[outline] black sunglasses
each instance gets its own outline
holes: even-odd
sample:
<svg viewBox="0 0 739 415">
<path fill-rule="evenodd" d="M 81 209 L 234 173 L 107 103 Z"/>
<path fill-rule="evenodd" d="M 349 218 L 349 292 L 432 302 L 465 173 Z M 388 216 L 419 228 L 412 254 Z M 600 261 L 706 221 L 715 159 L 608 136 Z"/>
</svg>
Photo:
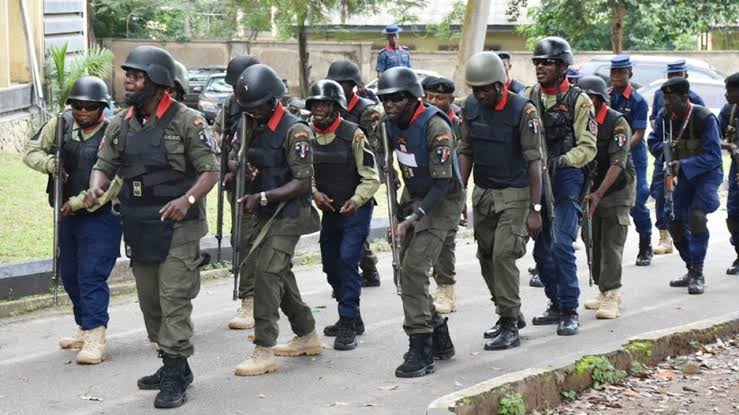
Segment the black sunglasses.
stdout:
<svg viewBox="0 0 739 415">
<path fill-rule="evenodd" d="M 395 94 L 383 95 L 379 97 L 379 98 L 381 102 L 388 102 L 397 103 L 407 99 L 408 98 L 406 94 L 404 93 L 393 93 Z"/>
<path fill-rule="evenodd" d="M 560 61 L 556 59 L 547 58 L 545 59 L 532 59 L 533 63 L 534 66 L 543 65 L 547 66 L 554 65 L 555 65 Z"/>
<path fill-rule="evenodd" d="M 75 110 L 79 110 L 94 111 L 102 107 L 103 104 L 102 104 L 98 102 L 88 102 L 72 101 L 70 104 L 73 109 Z"/>
</svg>

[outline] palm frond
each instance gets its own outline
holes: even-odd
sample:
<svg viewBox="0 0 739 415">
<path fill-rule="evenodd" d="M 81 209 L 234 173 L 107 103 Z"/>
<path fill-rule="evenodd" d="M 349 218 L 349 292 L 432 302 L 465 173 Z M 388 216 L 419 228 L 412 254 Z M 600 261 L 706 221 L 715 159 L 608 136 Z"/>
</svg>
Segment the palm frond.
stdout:
<svg viewBox="0 0 739 415">
<path fill-rule="evenodd" d="M 86 51 L 68 60 L 67 55 L 67 45 L 66 43 L 61 47 L 52 46 L 48 49 L 52 59 L 47 64 L 47 76 L 51 83 L 52 87 L 52 94 L 53 102 L 58 106 L 59 111 L 63 111 L 67 98 L 70 94 L 73 85 L 81 76 L 96 76 L 105 79 L 111 75 L 112 69 L 113 54 L 110 50 L 93 45 Z"/>
</svg>

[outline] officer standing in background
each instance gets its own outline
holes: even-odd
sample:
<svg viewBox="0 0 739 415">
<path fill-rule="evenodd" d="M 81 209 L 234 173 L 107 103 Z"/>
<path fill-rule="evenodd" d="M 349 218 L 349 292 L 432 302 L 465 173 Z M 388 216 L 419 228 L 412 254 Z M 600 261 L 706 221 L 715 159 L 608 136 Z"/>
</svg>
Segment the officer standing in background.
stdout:
<svg viewBox="0 0 739 415">
<path fill-rule="evenodd" d="M 669 230 L 675 245 L 688 270 L 687 274 L 670 281 L 670 287 L 688 287 L 688 294 L 702 294 L 704 290 L 703 266 L 708 246 L 709 234 L 706 215 L 716 210 L 719 206 L 718 188 L 723 179 L 723 174 L 719 131 L 716 117 L 704 107 L 690 103 L 688 96 L 690 83 L 684 78 L 677 77 L 666 81 L 661 88 L 664 94 L 665 107 L 655 121 L 655 129 L 650 133 L 649 145 L 654 148 L 653 152 L 663 152 L 665 138 L 670 142 L 672 153 L 672 162 L 667 166 L 677 181 L 673 195 L 674 207 L 674 220 L 669 223 Z"/>
<path fill-rule="evenodd" d="M 579 71 L 578 69 L 570 67 L 567 71 L 567 75 L 566 75 L 569 82 L 573 85 L 577 85 L 579 80 L 582 76 Z"/>
<path fill-rule="evenodd" d="M 346 108 L 346 101 L 342 87 L 335 80 L 321 80 L 311 86 L 310 95 L 306 100 L 306 106 L 311 112 L 315 140 L 313 148 L 314 185 L 312 191 L 313 201 L 323 212 L 320 238 L 321 254 L 323 269 L 337 299 L 339 319 L 337 323 L 324 329 L 325 336 L 335 336 L 334 350 L 351 350 L 357 347 L 356 336 L 364 333 L 364 326 L 360 311 L 361 280 L 358 270 L 364 243 L 369 235 L 372 212 L 375 204 L 373 196 L 380 184 L 374 154 L 361 129 L 355 124 L 345 120 L 340 115 L 340 108 Z"/>
<path fill-rule="evenodd" d="M 497 56 L 502 60 L 508 81 L 507 80 L 506 88 L 510 91 L 515 94 L 519 94 L 527 87 L 524 83 L 518 80 L 513 78 L 510 74 L 510 70 L 512 66 L 511 61 L 512 56 L 509 52 L 505 51 L 497 51 Z"/>
<path fill-rule="evenodd" d="M 119 174 L 123 180 L 120 196 L 124 235 L 149 340 L 158 344 L 164 364 L 155 374 L 138 379 L 139 389 L 160 389 L 153 404 L 159 408 L 179 407 L 186 401 L 186 388 L 194 379 L 186 359 L 193 354 L 191 317 L 192 301 L 199 293 L 200 281 L 199 266 L 202 261 L 198 241 L 208 232 L 204 199 L 218 179 L 218 165 L 206 122 L 199 113 L 171 99 L 166 89 L 174 87 L 175 63 L 169 52 L 154 46 L 140 46 L 133 49 L 122 66 L 126 73 L 124 85 L 126 102 L 131 108 L 115 116 L 106 130 L 90 180 L 90 188 L 85 198 L 86 207 L 94 206 L 114 175 Z"/>
<path fill-rule="evenodd" d="M 394 68 L 383 73 L 378 82 L 378 94 L 383 104 L 388 121 L 387 126 L 390 145 L 397 157 L 405 186 L 400 201 L 400 216 L 395 234 L 402 244 L 400 255 L 401 267 L 399 282 L 405 318 L 404 329 L 409 338 L 409 351 L 404 356 L 404 361 L 395 371 L 396 377 L 417 377 L 435 372 L 433 359 L 450 359 L 454 354 L 454 347 L 450 338 L 447 322 L 436 310 L 428 290 L 429 282 L 428 269 L 437 262 L 445 239 L 458 227 L 464 196 L 464 192 L 457 172 L 454 139 L 447 117 L 437 108 L 419 101 L 424 95 L 422 87 L 414 71 L 407 68 Z"/>
<path fill-rule="evenodd" d="M 321 353 L 321 342 L 315 330 L 315 322 L 310 308 L 303 301 L 292 270 L 292 261 L 297 243 L 301 235 L 318 231 L 320 226 L 318 216 L 310 201 L 311 181 L 313 174 L 312 132 L 309 126 L 287 111 L 280 101 L 286 90 L 283 82 L 271 67 L 261 64 L 249 66 L 240 76 L 236 88 L 236 98 L 250 118 L 247 123 L 248 131 L 240 132 L 242 137 L 250 137 L 243 154 L 250 166 L 246 176 L 246 195 L 241 198 L 245 210 L 253 213 L 247 220 L 254 231 L 247 260 L 255 275 L 254 307 L 255 327 L 255 348 L 251 356 L 236 367 L 235 374 L 239 376 L 253 376 L 275 371 L 277 367 L 275 356 L 315 355 Z M 276 345 L 279 329 L 278 323 L 280 310 L 286 315 L 296 336 L 286 344 Z"/>
<path fill-rule="evenodd" d="M 444 241 L 438 261 L 433 265 L 432 274 L 437 286 L 432 296 L 436 310 L 443 315 L 456 311 L 456 301 L 454 288 L 456 280 L 455 262 L 456 236 L 456 228 Z M 452 109 L 455 86 L 451 80 L 441 77 L 426 77 L 422 83 L 425 94 L 424 102 L 435 106 L 448 116 L 455 139 L 459 138 L 459 130 L 461 121 Z"/>
<path fill-rule="evenodd" d="M 655 225 L 659 232 L 660 236 L 658 244 L 653 251 L 655 255 L 668 254 L 673 253 L 673 245 L 668 230 L 668 218 L 665 212 L 663 157 L 661 153 L 658 154 L 652 153 L 655 159 L 650 191 L 651 196 L 655 199 Z M 679 59 L 667 65 L 667 80 L 676 77 L 688 78 L 688 69 L 685 59 Z M 657 115 L 664 107 L 664 95 L 661 89 L 658 89 L 654 95 L 650 117 L 650 121 L 653 130 L 655 128 L 654 121 Z M 705 106 L 701 97 L 692 91 L 688 92 L 690 103 Z"/>
<path fill-rule="evenodd" d="M 608 89 L 604 80 L 597 76 L 586 76 L 579 79 L 578 85 L 590 98 L 594 104 L 598 126 L 597 142 L 596 169 L 591 176 L 592 180 L 591 191 L 586 197 L 592 222 L 592 276 L 599 288 L 598 297 L 584 302 L 585 309 L 597 310 L 595 314 L 597 319 L 614 319 L 620 315 L 619 307 L 621 300 L 622 258 L 630 221 L 629 212 L 635 201 L 635 170 L 630 154 L 631 130 L 625 117 L 618 112 L 608 107 L 609 97 Z"/>
<path fill-rule="evenodd" d="M 408 48 L 402 46 L 398 43 L 399 39 L 399 33 L 403 31 L 397 24 L 393 24 L 386 26 L 381 33 L 386 36 L 388 42 L 387 46 L 378 52 L 376 69 L 378 77 L 385 71 L 391 68 L 398 67 L 404 67 L 411 68 L 410 55 Z"/>
<path fill-rule="evenodd" d="M 524 95 L 532 101 L 540 114 L 542 121 L 547 151 L 547 173 L 550 177 L 554 201 L 544 201 L 554 205 L 554 221 L 551 225 L 546 221 L 534 249 L 534 255 L 549 304 L 547 310 L 541 315 L 533 318 L 533 325 L 558 324 L 557 335 L 573 335 L 577 333 L 579 325 L 577 310 L 580 292 L 573 243 L 577 235 L 577 230 L 581 215 L 581 202 L 585 186 L 586 167 L 596 156 L 596 141 L 597 127 L 592 102 L 580 88 L 570 85 L 566 78 L 566 71 L 574 61 L 569 43 L 564 39 L 557 37 L 547 37 L 538 42 L 534 49 L 533 58 L 538 84 L 525 90 Z"/>
<path fill-rule="evenodd" d="M 639 249 L 636 261 L 637 266 L 650 266 L 653 255 L 651 240 L 652 223 L 649 210 L 646 204 L 649 194 L 649 185 L 647 179 L 647 147 L 644 137 L 649 109 L 646 101 L 633 87 L 629 81 L 633 74 L 629 55 L 618 55 L 611 60 L 610 79 L 612 87 L 609 92 L 610 94 L 611 108 L 622 114 L 628 122 L 632 132 L 630 141 L 631 157 L 635 168 L 637 180 L 635 205 L 630 211 L 637 231 L 639 235 Z"/>
<path fill-rule="evenodd" d="M 97 158 L 97 152 L 108 124 L 103 115 L 103 109 L 108 107 L 108 91 L 104 82 L 96 77 L 86 76 L 78 79 L 73 85 L 66 103 L 72 107 L 62 115 L 65 121 L 62 148 L 63 177 L 62 192 L 61 226 L 59 230 L 60 257 L 59 261 L 60 275 L 64 288 L 72 302 L 74 318 L 78 328 L 72 336 L 60 339 L 59 344 L 62 349 L 80 350 L 75 361 L 81 364 L 99 364 L 106 358 L 106 345 L 105 332 L 109 321 L 108 308 L 110 294 L 107 280 L 120 252 L 121 229 L 120 218 L 112 212 L 112 201 L 120 191 L 120 178 L 116 179 L 99 202 L 86 210 L 83 202 L 88 188 L 90 174 Z M 30 168 L 49 175 L 47 189 L 50 205 L 54 206 L 54 180 L 52 176 L 56 173 L 56 138 L 57 118 L 53 118 L 25 144 L 23 161 Z"/>
<path fill-rule="evenodd" d="M 737 255 L 731 266 L 725 272 L 729 275 L 737 275 L 739 271 L 739 174 L 737 161 L 739 157 L 739 72 L 731 75 L 725 79 L 726 91 L 725 95 L 727 102 L 723 107 L 719 115 L 719 126 L 721 135 L 723 139 L 722 146 L 732 157 L 731 165 L 728 177 L 728 184 L 729 190 L 727 202 L 727 227 L 731 236 L 731 241 Z"/>
<path fill-rule="evenodd" d="M 485 332 L 483 337 L 491 339 L 485 345 L 485 350 L 502 350 L 520 346 L 518 330 L 526 324 L 520 311 L 519 272 L 515 262 L 525 254 L 528 235 L 535 239 L 542 230 L 541 203 L 541 124 L 535 107 L 527 98 L 509 92 L 504 64 L 494 52 L 481 52 L 472 56 L 465 65 L 465 80 L 474 93 L 466 98 L 459 145 L 461 174 L 463 183 L 467 183 L 471 172 L 474 172 L 473 213 L 474 236 L 478 246 L 477 257 L 499 319 L 492 329 Z"/>
<path fill-rule="evenodd" d="M 234 93 L 228 96 L 217 116 L 214 125 L 214 130 L 220 137 L 220 147 L 221 157 L 228 157 L 228 171 L 221 172 L 221 180 L 223 180 L 227 199 L 231 208 L 232 217 L 231 224 L 235 224 L 234 176 L 237 168 L 237 155 L 240 144 L 237 129 L 241 116 L 245 112 L 236 98 L 236 84 L 241 73 L 250 66 L 260 63 L 259 59 L 251 55 L 240 55 L 233 58 L 228 64 L 226 73 L 225 82 L 233 88 Z M 249 213 L 243 212 L 242 226 L 240 232 L 241 240 L 239 244 L 240 254 L 238 296 L 241 302 L 236 314 L 228 323 L 229 329 L 246 329 L 253 328 L 255 324 L 253 315 L 254 301 L 254 278 L 253 267 L 247 266 L 246 258 L 251 247 L 248 243 L 255 235 L 251 235 L 256 231 L 249 225 L 249 221 L 246 217 Z"/>
<path fill-rule="evenodd" d="M 175 85 L 171 92 L 172 92 L 172 98 L 179 102 L 184 103 L 185 96 L 189 90 L 189 84 L 188 71 L 186 67 L 180 62 L 175 60 L 175 78 L 174 83 Z"/>
<path fill-rule="evenodd" d="M 371 99 L 359 97 L 357 91 L 364 89 L 359 70 L 356 64 L 348 60 L 340 60 L 331 64 L 326 78 L 338 82 L 343 89 L 347 103 L 345 108 L 339 107 L 340 114 L 343 119 L 358 125 L 364 134 L 374 153 L 378 167 L 382 167 L 384 163 L 384 156 L 377 154 L 381 146 L 381 136 L 379 126 L 382 115 L 377 106 Z M 377 258 L 370 248 L 369 240 L 365 240 L 363 247 L 363 251 L 360 263 L 362 282 L 362 287 L 379 287 L 381 282 L 377 266 Z M 384 180 L 384 175 L 380 174 L 380 181 Z M 373 201 L 369 203 L 377 203 Z"/>
</svg>

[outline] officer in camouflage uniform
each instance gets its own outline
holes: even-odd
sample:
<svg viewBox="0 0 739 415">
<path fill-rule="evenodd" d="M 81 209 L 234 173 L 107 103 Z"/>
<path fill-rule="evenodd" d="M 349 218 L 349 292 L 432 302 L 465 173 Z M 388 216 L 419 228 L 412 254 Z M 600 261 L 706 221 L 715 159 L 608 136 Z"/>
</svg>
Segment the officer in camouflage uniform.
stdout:
<svg viewBox="0 0 739 415">
<path fill-rule="evenodd" d="M 331 80 L 321 80 L 312 85 L 306 104 L 312 115 L 312 125 L 316 138 L 313 146 L 314 156 L 314 184 L 312 192 L 314 202 L 323 211 L 320 240 L 323 269 L 335 293 L 338 304 L 339 322 L 324 329 L 324 335 L 335 336 L 334 350 L 351 350 L 357 347 L 356 336 L 365 332 L 360 310 L 361 280 L 358 271 L 358 266 L 369 231 L 372 212 L 375 204 L 373 196 L 380 184 L 374 154 L 360 128 L 355 124 L 345 120 L 340 115 L 340 108 L 346 108 L 346 100 L 341 85 Z"/>
<path fill-rule="evenodd" d="M 384 165 L 384 158 L 378 154 L 378 150 L 381 146 L 381 133 L 378 127 L 382 115 L 380 109 L 371 99 L 359 97 L 357 91 L 364 89 L 359 70 L 356 64 L 348 60 L 339 60 L 330 65 L 326 79 L 337 81 L 342 86 L 347 102 L 346 108 L 340 108 L 341 117 L 347 121 L 357 124 L 365 135 L 371 148 L 375 153 L 375 158 L 380 168 Z M 360 266 L 362 273 L 362 287 L 379 287 L 381 283 L 380 276 L 377 269 L 377 258 L 370 248 L 368 239 L 364 244 Z M 384 174 L 380 173 L 380 180 L 384 183 Z"/>
<path fill-rule="evenodd" d="M 688 294 L 702 294 L 704 290 L 703 266 L 708 246 L 709 236 L 707 225 L 707 214 L 715 211 L 719 206 L 718 188 L 723 180 L 723 173 L 719 131 L 716 117 L 705 107 L 693 104 L 689 100 L 689 83 L 686 78 L 676 77 L 665 82 L 661 88 L 664 94 L 664 109 L 655 119 L 655 128 L 650 134 L 648 141 L 653 153 L 664 154 L 663 149 L 667 141 L 671 147 L 673 161 L 667 166 L 677 181 L 673 194 L 673 218 L 668 227 L 675 246 L 686 265 L 688 273 L 669 282 L 672 287 L 688 287 Z"/>
<path fill-rule="evenodd" d="M 485 350 L 502 350 L 520 346 L 518 330 L 526 325 L 520 310 L 519 272 L 515 262 L 525 254 L 528 236 L 536 237 L 542 229 L 541 204 L 541 123 L 535 108 L 530 101 L 509 91 L 504 64 L 494 52 L 481 52 L 472 56 L 465 65 L 465 80 L 473 92 L 465 101 L 459 149 L 462 179 L 465 184 L 474 168 L 473 223 L 481 270 L 500 318 L 493 328 L 483 334 L 490 339 L 485 345 Z"/>
<path fill-rule="evenodd" d="M 397 157 L 405 185 L 400 201 L 400 212 L 396 235 L 402 243 L 400 255 L 401 267 L 399 281 L 405 317 L 404 329 L 409 338 L 409 350 L 395 373 L 397 377 L 418 377 L 435 371 L 433 359 L 450 359 L 454 354 L 454 347 L 450 338 L 446 318 L 442 318 L 435 308 L 428 289 L 429 281 L 428 270 L 437 261 L 445 239 L 458 228 L 460 211 L 465 198 L 459 176 L 454 139 L 448 119 L 439 108 L 420 102 L 424 94 L 415 72 L 408 68 L 393 68 L 384 72 L 378 82 L 378 93 L 387 115 L 387 127 L 390 144 Z"/>
<path fill-rule="evenodd" d="M 279 76 L 268 65 L 259 64 L 248 67 L 240 76 L 236 88 L 236 99 L 250 117 L 247 121 L 247 131 L 238 132 L 243 140 L 241 153 L 249 167 L 246 176 L 246 195 L 240 199 L 245 209 L 253 214 L 247 219 L 254 230 L 254 238 L 248 242 L 251 247 L 247 259 L 256 277 L 254 296 L 255 348 L 251 356 L 236 366 L 235 374 L 241 376 L 253 376 L 275 371 L 277 366 L 275 356 L 315 355 L 321 352 L 321 342 L 315 330 L 315 322 L 309 307 L 303 302 L 292 269 L 292 260 L 296 245 L 301 235 L 320 230 L 318 216 L 310 201 L 311 179 L 313 175 L 312 132 L 309 126 L 287 111 L 279 100 L 287 92 Z M 279 329 L 278 323 L 280 309 L 287 317 L 296 336 L 286 344 L 276 345 Z"/>
<path fill-rule="evenodd" d="M 456 311 L 455 282 L 456 273 L 455 268 L 456 230 L 446 237 L 438 260 L 431 271 L 437 286 L 436 290 L 432 293 L 435 307 L 439 313 L 446 314 Z M 461 120 L 453 110 L 454 94 L 455 86 L 451 80 L 441 77 L 426 77 L 422 83 L 425 93 L 424 102 L 434 105 L 447 115 L 451 122 L 452 130 L 456 140 L 458 139 Z"/>
<path fill-rule="evenodd" d="M 241 73 L 250 66 L 261 63 L 256 57 L 249 55 L 241 55 L 232 59 L 227 67 L 225 82 L 233 87 L 234 93 L 227 97 L 222 108 L 217 115 L 214 130 L 220 137 L 220 145 L 221 157 L 227 157 L 229 170 L 221 173 L 225 184 L 227 198 L 232 211 L 232 226 L 235 222 L 234 218 L 234 176 L 237 164 L 237 153 L 240 145 L 239 138 L 236 133 L 238 124 L 244 110 L 235 98 L 236 84 Z M 250 248 L 248 241 L 253 239 L 254 228 L 249 225 L 249 219 L 243 218 L 240 232 L 241 238 L 239 246 L 241 250 L 240 255 L 241 261 L 239 272 L 240 279 L 238 290 L 238 298 L 242 300 L 236 314 L 228 323 L 229 329 L 246 329 L 254 327 L 253 307 L 254 299 L 254 280 L 253 267 L 248 267 L 246 261 Z M 245 211 L 243 215 L 249 215 Z"/>
<path fill-rule="evenodd" d="M 727 227 L 731 236 L 730 240 L 735 250 L 737 257 L 726 271 L 727 275 L 737 275 L 739 271 L 739 173 L 737 160 L 739 159 L 739 72 L 731 75 L 725 79 L 726 93 L 725 95 L 727 102 L 723 107 L 719 115 L 719 128 L 723 139 L 722 148 L 728 152 L 732 158 L 728 179 L 728 185 L 729 189 L 727 201 Z"/>
<path fill-rule="evenodd" d="M 581 202 L 584 190 L 586 172 L 584 168 L 596 155 L 596 143 L 597 125 L 591 100 L 578 87 L 570 85 L 566 78 L 566 70 L 575 62 L 567 40 L 557 37 L 547 37 L 538 42 L 534 49 L 533 61 L 536 71 L 538 84 L 525 90 L 524 95 L 533 102 L 541 116 L 547 151 L 547 169 L 551 182 L 553 201 L 545 200 L 545 205 L 553 202 L 554 220 L 551 225 L 547 219 L 533 251 L 549 303 L 546 311 L 532 320 L 534 325 L 558 324 L 557 335 L 574 335 L 578 332 L 579 322 L 577 311 L 580 291 L 577 275 L 576 259 L 573 247 L 581 214 Z"/>
<path fill-rule="evenodd" d="M 86 210 L 83 203 L 93 165 L 108 122 L 103 118 L 103 109 L 108 106 L 106 84 L 97 77 L 86 76 L 79 79 L 73 84 L 67 103 L 72 107 L 62 115 L 65 123 L 62 145 L 63 180 L 62 191 L 61 225 L 59 231 L 60 256 L 59 261 L 60 275 L 64 288 L 72 302 L 75 321 L 78 327 L 74 335 L 60 339 L 59 344 L 62 349 L 81 349 L 76 358 L 78 364 L 98 364 L 106 358 L 105 331 L 109 321 L 108 308 L 110 294 L 107 280 L 120 252 L 121 226 L 119 217 L 112 212 L 112 201 L 120 191 L 120 179 L 116 178 L 106 194 L 99 199 L 99 203 Z M 23 160 L 26 165 L 39 172 L 49 174 L 47 189 L 50 205 L 54 206 L 54 186 L 56 139 L 57 118 L 53 118 L 35 135 L 26 143 Z"/>
<path fill-rule="evenodd" d="M 138 379 L 139 389 L 160 389 L 154 403 L 155 407 L 168 408 L 180 406 L 186 401 L 186 388 L 194 379 L 186 359 L 193 354 L 191 317 L 193 299 L 199 292 L 200 282 L 199 266 L 202 260 L 198 242 L 207 232 L 205 197 L 218 179 L 218 165 L 206 122 L 199 113 L 171 99 L 166 89 L 174 87 L 175 63 L 169 52 L 154 46 L 139 46 L 130 53 L 122 66 L 126 73 L 124 85 L 126 102 L 131 108 L 114 116 L 106 131 L 90 181 L 90 189 L 85 198 L 86 206 L 93 206 L 114 175 L 119 174 L 123 180 L 120 198 L 126 248 L 136 282 L 139 301 L 149 339 L 159 345 L 164 364 L 155 374 Z"/>
<path fill-rule="evenodd" d="M 593 100 L 598 125 L 596 167 L 592 177 L 591 193 L 584 198 L 589 205 L 590 216 L 592 220 L 592 239 L 593 249 L 592 268 L 593 278 L 599 289 L 597 297 L 584 302 L 585 309 L 596 310 L 596 319 L 614 319 L 620 315 L 619 308 L 621 300 L 622 257 L 629 226 L 629 211 L 635 202 L 635 169 L 629 152 L 631 140 L 631 129 L 626 118 L 618 112 L 608 107 L 609 95 L 605 81 L 597 76 L 584 76 L 578 81 L 578 85 Z M 583 226 L 583 241 L 585 229 Z"/>
</svg>

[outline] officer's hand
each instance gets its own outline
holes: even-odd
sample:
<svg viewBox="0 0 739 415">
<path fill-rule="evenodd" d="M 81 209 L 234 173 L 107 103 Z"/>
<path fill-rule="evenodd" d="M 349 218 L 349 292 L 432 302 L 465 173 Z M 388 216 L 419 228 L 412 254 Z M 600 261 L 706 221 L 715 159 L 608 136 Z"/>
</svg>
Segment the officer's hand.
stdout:
<svg viewBox="0 0 739 415">
<path fill-rule="evenodd" d="M 86 208 L 91 208 L 97 205 L 98 201 L 97 199 L 103 196 L 105 192 L 100 188 L 90 188 L 86 193 L 83 202 Z"/>
<path fill-rule="evenodd" d="M 65 171 L 67 170 L 62 169 L 62 178 L 64 183 L 67 183 L 69 179 L 69 174 Z M 54 161 L 52 164 L 52 177 L 55 178 L 56 178 L 56 172 L 57 172 L 56 168 L 56 164 Z"/>
<path fill-rule="evenodd" d="M 316 204 L 318 208 L 325 212 L 335 212 L 333 205 L 332 207 L 333 199 L 328 198 L 327 194 L 317 191 L 313 195 L 313 199 Z"/>
<path fill-rule="evenodd" d="M 223 178 L 223 185 L 224 187 L 228 186 L 230 182 L 234 179 L 234 174 L 231 172 L 229 172 L 225 174 Z"/>
<path fill-rule="evenodd" d="M 248 194 L 238 199 L 238 202 L 242 203 L 244 210 L 251 213 L 255 212 L 258 206 L 259 206 L 259 202 L 261 198 L 259 194 Z"/>
<path fill-rule="evenodd" d="M 530 210 L 527 219 L 527 228 L 529 236 L 533 239 L 536 239 L 540 233 L 543 227 L 541 213 Z"/>
<path fill-rule="evenodd" d="M 592 219 L 599 203 L 601 201 L 602 197 L 599 193 L 595 192 L 591 193 L 585 197 L 585 201 L 589 203 L 589 218 Z"/>
<path fill-rule="evenodd" d="M 673 161 L 669 163 L 669 167 L 671 168 L 672 174 L 674 177 L 678 177 L 679 176 L 680 166 L 680 161 L 676 160 Z"/>
<path fill-rule="evenodd" d="M 188 202 L 187 197 L 184 195 L 180 197 L 169 202 L 158 211 L 161 215 L 160 220 L 163 221 L 169 219 L 176 221 L 181 221 L 186 216 L 187 212 L 190 207 L 190 203 Z"/>
<path fill-rule="evenodd" d="M 343 205 L 340 210 L 339 213 L 344 216 L 350 216 L 354 214 L 357 210 L 358 208 L 355 202 L 351 200 L 347 200 Z"/>
<path fill-rule="evenodd" d="M 67 217 L 75 214 L 69 202 L 65 202 L 61 209 L 61 213 L 63 217 Z"/>
<path fill-rule="evenodd" d="M 397 225 L 396 231 L 396 235 L 398 242 L 402 242 L 406 235 L 406 234 L 410 229 L 413 225 L 410 221 L 406 220 L 404 220 Z"/>
<path fill-rule="evenodd" d="M 459 221 L 460 226 L 467 226 L 468 222 L 467 205 L 465 202 L 460 218 L 460 223 Z"/>
<path fill-rule="evenodd" d="M 246 176 L 249 181 L 253 182 L 256 180 L 257 176 L 259 173 L 259 169 L 249 163 L 247 163 L 246 168 Z"/>
<path fill-rule="evenodd" d="M 551 157 L 547 160 L 547 166 L 549 171 L 551 172 L 561 167 L 566 167 L 567 165 L 567 158 L 563 155 L 559 155 L 561 156 Z"/>
</svg>

